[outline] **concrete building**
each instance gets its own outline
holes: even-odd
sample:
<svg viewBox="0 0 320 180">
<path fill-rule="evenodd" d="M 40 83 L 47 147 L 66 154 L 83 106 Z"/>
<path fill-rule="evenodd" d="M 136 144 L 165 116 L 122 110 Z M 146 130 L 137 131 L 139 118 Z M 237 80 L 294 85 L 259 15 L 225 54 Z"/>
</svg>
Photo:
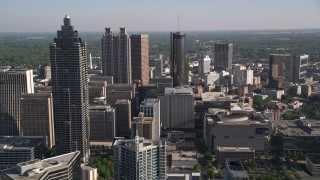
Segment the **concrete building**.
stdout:
<svg viewBox="0 0 320 180">
<path fill-rule="evenodd" d="M 158 87 L 158 93 L 162 95 L 165 93 L 165 88 L 170 87 L 168 88 L 173 87 L 173 79 L 170 77 L 162 77 L 160 78 L 150 78 L 150 79 L 149 83 L 152 84 L 156 84 Z"/>
<path fill-rule="evenodd" d="M 107 103 L 113 105 L 119 100 L 123 99 L 127 99 L 131 101 L 133 101 L 136 95 L 136 86 L 133 84 L 108 84 L 106 88 L 106 99 Z"/>
<path fill-rule="evenodd" d="M 233 44 L 231 43 L 215 43 L 214 61 L 214 69 L 220 71 L 220 70 L 224 70 L 231 69 L 232 65 L 233 53 Z"/>
<path fill-rule="evenodd" d="M 0 136 L 5 136 L 20 135 L 20 99 L 22 93 L 34 93 L 33 76 L 33 70 L 5 69 L 0 69 Z"/>
<path fill-rule="evenodd" d="M 42 160 L 36 159 L 24 162 L 18 163 L 15 167 L 8 169 L 4 170 L 0 177 L 0 179 L 7 180 L 14 180 L 19 179 L 28 180 L 32 180 L 36 179 L 41 180 L 67 179 L 81 179 L 81 174 L 80 163 L 81 153 L 77 151 L 69 153 Z"/>
<path fill-rule="evenodd" d="M 226 160 L 225 163 L 224 174 L 224 178 L 228 180 L 249 180 L 249 177 L 243 166 L 241 162 L 237 160 L 235 161 L 230 160 Z"/>
<path fill-rule="evenodd" d="M 189 85 L 189 67 L 188 62 L 185 58 L 186 34 L 181 32 L 171 32 L 170 37 L 170 46 L 171 50 L 170 65 L 170 70 L 171 76 L 173 79 L 173 87 L 185 85 Z"/>
<path fill-rule="evenodd" d="M 132 66 L 131 64 L 132 70 L 132 80 L 138 80 L 143 84 L 148 84 L 149 80 L 149 38 L 147 34 L 142 34 L 144 35 L 132 35 L 130 36 L 131 42 L 131 60 Z"/>
<path fill-rule="evenodd" d="M 3 137 L 0 137 L 0 169 L 4 169 L 9 168 L 14 166 L 18 163 L 26 161 L 33 160 L 37 158 L 42 158 L 43 156 L 44 151 L 47 145 L 46 138 L 42 136 L 7 136 Z"/>
<path fill-rule="evenodd" d="M 305 98 L 307 98 L 311 96 L 312 92 L 312 86 L 307 84 L 303 84 L 305 85 L 301 85 L 301 96 Z"/>
<path fill-rule="evenodd" d="M 96 78 L 93 76 L 91 76 L 88 83 L 89 95 L 89 104 L 94 105 L 92 104 L 97 104 L 96 99 L 98 97 L 105 98 L 103 103 L 101 104 L 105 104 L 107 103 L 106 99 L 107 95 L 107 90 L 108 80 L 104 78 Z M 103 77 L 105 76 L 100 76 Z"/>
<path fill-rule="evenodd" d="M 211 72 L 204 75 L 204 84 L 205 86 L 214 85 L 220 85 L 220 73 L 218 73 L 214 71 L 215 72 Z"/>
<path fill-rule="evenodd" d="M 119 137 L 130 137 L 131 135 L 131 101 L 129 100 L 118 100 L 115 105 L 116 111 L 116 119 L 115 123 L 116 129 L 116 136 Z"/>
<path fill-rule="evenodd" d="M 201 178 L 201 173 L 199 172 L 188 172 L 184 173 L 179 171 L 175 172 L 169 172 L 167 175 L 167 180 L 200 180 Z"/>
<path fill-rule="evenodd" d="M 161 121 L 160 100 L 157 98 L 147 98 L 149 99 L 145 99 L 140 105 L 140 112 L 143 112 L 145 117 L 153 117 L 154 131 L 154 140 L 158 141 L 159 139 L 160 141 L 161 127 Z"/>
<path fill-rule="evenodd" d="M 210 71 L 211 58 L 207 55 L 205 56 L 201 59 L 199 60 L 198 73 L 200 75 L 207 73 L 211 72 Z"/>
<path fill-rule="evenodd" d="M 81 180 L 97 180 L 98 178 L 97 168 L 93 168 L 85 165 L 86 164 L 81 164 Z"/>
<path fill-rule="evenodd" d="M 306 154 L 306 166 L 309 171 L 310 173 L 311 171 L 312 176 L 316 177 L 320 177 L 320 154 Z"/>
<path fill-rule="evenodd" d="M 90 106 L 89 110 L 90 124 L 90 141 L 112 141 L 116 136 L 116 130 L 115 126 L 116 122 L 116 114 L 115 108 L 105 105 L 99 105 L 97 106 Z"/>
<path fill-rule="evenodd" d="M 71 24 L 71 20 L 69 16 L 65 16 L 64 23 L 61 27 L 61 30 L 57 30 L 57 36 L 54 40 L 54 42 L 50 44 L 50 57 L 52 69 L 52 86 L 54 120 L 56 147 L 57 154 L 63 154 L 80 150 L 83 161 L 89 160 L 89 138 L 90 134 L 89 129 L 90 124 L 89 117 L 89 102 L 88 85 L 87 62 L 87 54 L 86 43 L 78 36 L 78 32 Z"/>
<path fill-rule="evenodd" d="M 23 94 L 20 101 L 21 111 L 21 125 L 20 123 L 21 130 L 21 136 L 43 136 L 47 137 L 48 142 L 48 146 L 51 148 L 55 143 L 54 126 L 53 107 L 52 94 L 49 92 L 42 92 L 34 94 Z"/>
<path fill-rule="evenodd" d="M 187 88 L 181 87 L 179 88 L 166 88 L 165 90 L 165 94 L 166 95 L 158 97 L 160 98 L 160 109 L 161 115 L 160 113 L 163 128 L 168 129 L 194 129 L 195 125 L 194 120 L 194 94 L 192 88 Z"/>
<path fill-rule="evenodd" d="M 234 74 L 233 85 L 236 86 L 243 86 L 250 85 L 254 84 L 253 79 L 253 70 L 249 69 L 251 68 L 248 69 L 245 67 L 241 65 L 235 65 L 237 66 L 233 66 L 233 76 Z"/>
<path fill-rule="evenodd" d="M 165 141 L 153 142 L 151 140 L 147 140 L 141 137 L 137 136 L 133 139 L 128 140 L 124 139 L 116 140 L 113 145 L 114 161 L 115 180 L 126 179 L 142 180 L 159 179 L 166 179 L 166 145 Z"/>
<path fill-rule="evenodd" d="M 170 157 L 171 155 L 171 162 L 170 166 L 171 170 L 192 170 L 194 169 L 194 165 L 198 164 L 197 153 L 196 151 L 172 151 Z"/>
<path fill-rule="evenodd" d="M 215 113 L 209 113 L 205 115 L 204 132 L 205 144 L 209 150 L 217 150 L 218 147 L 248 147 L 253 148 L 259 151 L 264 151 L 269 149 L 270 143 L 271 123 L 267 120 L 259 113 L 244 113 L 248 110 L 243 109 L 242 111 L 240 106 L 230 109 L 230 112 L 226 111 L 225 113 L 217 113 L 222 110 L 217 109 L 216 111 L 217 115 L 211 115 Z"/>
<path fill-rule="evenodd" d="M 133 119 L 131 122 L 131 137 L 133 140 L 135 136 L 138 135 L 139 137 L 143 137 L 146 139 L 150 139 L 154 141 L 156 141 L 155 136 L 155 125 L 154 118 L 152 117 L 145 117 L 143 112 L 140 112 L 138 116 L 139 117 L 133 117 Z M 159 139 L 160 138 L 156 139 L 159 140 Z"/>
<path fill-rule="evenodd" d="M 232 161 L 236 160 L 240 160 L 242 164 L 254 164 L 255 162 L 255 150 L 254 148 L 244 147 L 217 147 L 216 154 L 217 159 L 218 163 L 223 164 L 224 164 L 226 160 L 232 160 Z"/>
<path fill-rule="evenodd" d="M 158 59 L 155 59 L 154 64 L 155 68 L 154 73 L 154 78 L 158 78 L 163 76 L 164 71 L 163 66 L 163 62 L 162 55 L 160 55 Z"/>
<path fill-rule="evenodd" d="M 39 65 L 38 72 L 38 78 L 41 79 L 51 80 L 51 67 L 49 63 L 46 63 L 42 64 L 40 67 Z"/>
<path fill-rule="evenodd" d="M 281 90 L 267 89 L 262 89 L 261 92 L 263 94 L 267 95 L 267 96 L 272 98 L 273 99 L 281 99 L 282 96 L 285 95 L 285 91 L 280 89 Z"/>
<path fill-rule="evenodd" d="M 293 67 L 293 74 L 291 80 L 291 81 L 295 83 L 299 83 L 303 81 L 304 78 L 306 78 L 306 74 L 308 66 L 308 62 L 309 56 L 307 55 L 300 55 L 302 56 L 297 56 L 293 57 L 294 63 L 292 67 Z"/>
<path fill-rule="evenodd" d="M 126 31 L 126 28 L 120 28 L 120 32 L 119 32 L 118 36 L 114 36 L 113 32 L 112 32 L 111 28 L 105 28 L 105 32 L 101 40 L 102 46 L 102 68 L 104 76 L 114 76 L 114 83 L 120 83 L 131 84 L 132 80 L 131 57 L 131 43 L 130 38 Z"/>
</svg>

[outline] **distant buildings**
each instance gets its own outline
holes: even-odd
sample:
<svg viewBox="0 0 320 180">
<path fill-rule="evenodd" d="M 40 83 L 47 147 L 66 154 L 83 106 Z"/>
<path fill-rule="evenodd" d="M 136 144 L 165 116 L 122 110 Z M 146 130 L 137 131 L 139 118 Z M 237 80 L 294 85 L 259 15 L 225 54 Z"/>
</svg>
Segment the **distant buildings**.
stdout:
<svg viewBox="0 0 320 180">
<path fill-rule="evenodd" d="M 128 140 L 124 139 L 116 140 L 113 145 L 114 161 L 115 180 L 126 179 L 142 179 L 146 180 L 153 179 L 166 179 L 166 145 L 165 141 L 155 142 L 137 136 L 134 137 L 136 138 Z"/>
<path fill-rule="evenodd" d="M 245 86 L 254 84 L 253 80 L 254 80 L 253 74 L 253 70 L 249 69 L 251 68 L 248 69 L 245 67 L 241 65 L 234 65 L 233 68 L 233 74 L 234 76 L 233 81 L 233 85 L 236 86 Z"/>
<path fill-rule="evenodd" d="M 186 34 L 181 32 L 172 32 L 170 35 L 170 39 L 171 45 L 170 43 L 171 56 L 170 61 L 171 59 L 170 66 L 170 70 L 171 76 L 173 79 L 173 87 L 185 85 L 189 85 L 189 67 L 188 62 L 185 57 L 186 39 Z"/>
<path fill-rule="evenodd" d="M 45 137 L 41 136 L 8 136 L 4 137 L 0 137 L 0 169 L 3 169 L 12 167 L 21 162 L 33 160 L 37 158 L 42 158 L 47 145 Z"/>
<path fill-rule="evenodd" d="M 34 93 L 33 76 L 33 70 L 5 69 L 0 69 L 0 136 L 11 136 L 20 134 L 20 99 L 22 93 Z"/>
<path fill-rule="evenodd" d="M 51 81 L 51 65 L 50 67 L 49 63 L 44 63 L 46 64 L 43 64 L 39 67 L 38 72 L 38 78 L 41 79 L 45 79 L 49 81 L 50 79 Z"/>
<path fill-rule="evenodd" d="M 281 88 L 283 89 L 289 87 L 289 83 L 291 82 L 296 83 L 302 82 L 303 80 L 306 76 L 306 71 L 308 64 L 308 55 L 297 56 L 293 56 L 289 54 L 273 54 L 271 55 L 270 56 L 270 62 L 269 83 L 269 87 L 272 88 Z"/>
<path fill-rule="evenodd" d="M 53 107 L 53 103 L 52 96 L 51 92 L 42 92 L 34 94 L 22 94 L 20 103 L 21 109 L 21 136 L 40 136 L 47 137 L 48 142 L 48 146 L 51 147 L 55 145 L 54 126 Z"/>
<path fill-rule="evenodd" d="M 114 76 L 114 83 L 122 83 L 131 84 L 132 78 L 131 55 L 131 47 L 130 38 L 126 31 L 126 28 L 120 28 L 120 32 L 117 37 L 112 33 L 111 28 L 106 28 L 101 40 L 102 46 L 102 67 L 104 76 Z"/>
<path fill-rule="evenodd" d="M 0 175 L 0 179 L 11 180 L 22 179 L 26 180 L 43 179 L 51 180 L 58 179 L 81 179 L 81 175 L 80 162 L 81 154 L 78 150 L 70 153 L 61 155 L 46 159 L 41 160 L 37 159 L 32 160 L 19 163 L 14 167 L 9 169 L 4 170 L 2 174 Z"/>
<path fill-rule="evenodd" d="M 207 73 L 208 73 L 210 72 L 210 68 L 211 58 L 207 55 L 205 56 L 201 59 L 199 60 L 198 73 L 200 75 Z"/>
<path fill-rule="evenodd" d="M 145 35 L 132 35 L 130 36 L 131 42 L 131 50 L 132 76 L 132 80 L 138 80 L 143 84 L 148 84 L 149 80 L 149 38 L 147 34 L 143 34 Z"/>
<path fill-rule="evenodd" d="M 217 43 L 215 44 L 214 61 L 214 69 L 218 71 L 223 70 L 231 69 L 232 65 L 233 53 L 233 44 L 231 43 Z"/>
<path fill-rule="evenodd" d="M 157 59 L 155 59 L 154 65 L 155 63 L 154 76 L 156 78 L 162 77 L 164 72 L 163 67 L 163 62 L 162 55 L 159 55 L 161 56 Z"/>
<path fill-rule="evenodd" d="M 54 120 L 56 147 L 57 154 L 62 154 L 80 150 L 82 159 L 84 161 L 88 160 L 89 156 L 89 138 L 90 134 L 89 130 L 90 126 L 89 117 L 88 82 L 87 67 L 87 55 L 86 44 L 78 35 L 78 33 L 71 24 L 71 19 L 67 16 L 66 16 L 60 30 L 57 31 L 57 36 L 54 40 L 54 43 L 50 43 L 50 56 L 52 68 L 52 85 Z"/>
</svg>

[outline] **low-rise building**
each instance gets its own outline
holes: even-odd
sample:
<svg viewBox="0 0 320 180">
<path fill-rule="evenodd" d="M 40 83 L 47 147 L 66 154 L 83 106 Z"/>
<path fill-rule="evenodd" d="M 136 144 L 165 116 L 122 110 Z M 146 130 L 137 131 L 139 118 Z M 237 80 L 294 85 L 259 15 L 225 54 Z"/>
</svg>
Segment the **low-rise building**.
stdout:
<svg viewBox="0 0 320 180">
<path fill-rule="evenodd" d="M 97 180 L 98 176 L 97 172 L 97 168 L 93 168 L 89 166 L 84 165 L 86 164 L 81 164 L 81 180 Z"/>
<path fill-rule="evenodd" d="M 306 166 L 309 171 L 310 173 L 311 171 L 312 176 L 314 176 L 319 177 L 320 175 L 320 154 L 307 154 L 306 157 Z"/>
<path fill-rule="evenodd" d="M 230 180 L 249 180 L 249 177 L 247 173 L 242 165 L 240 161 L 232 161 L 226 160 L 225 162 L 224 177 L 225 179 Z"/>
<path fill-rule="evenodd" d="M 218 147 L 216 151 L 216 155 L 218 163 L 223 164 L 224 164 L 227 159 L 230 160 L 239 160 L 244 164 L 250 164 L 255 163 L 255 150 L 254 148 L 244 147 Z"/>
<path fill-rule="evenodd" d="M 0 177 L 0 179 L 5 180 L 14 180 L 18 179 L 29 180 L 42 180 L 65 179 L 81 179 L 80 158 L 80 151 L 76 151 L 70 153 L 61 155 L 46 159 L 41 160 L 35 159 L 30 161 L 22 162 L 11 168 L 3 171 Z"/>
</svg>

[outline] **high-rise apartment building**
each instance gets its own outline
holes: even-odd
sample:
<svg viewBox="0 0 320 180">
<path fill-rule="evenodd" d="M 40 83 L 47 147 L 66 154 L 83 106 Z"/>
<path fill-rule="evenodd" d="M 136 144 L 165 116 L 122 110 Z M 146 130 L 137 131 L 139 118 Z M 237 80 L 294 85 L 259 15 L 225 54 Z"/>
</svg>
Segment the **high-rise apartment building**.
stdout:
<svg viewBox="0 0 320 180">
<path fill-rule="evenodd" d="M 51 92 L 40 92 L 42 93 L 28 94 L 23 94 L 20 101 L 21 109 L 21 136 L 40 136 L 47 137 L 48 145 L 50 148 L 55 144 L 54 131 L 54 126 L 53 107 L 52 96 Z"/>
<path fill-rule="evenodd" d="M 215 44 L 214 61 L 214 69 L 219 71 L 222 70 L 226 70 L 231 68 L 232 67 L 233 51 L 233 44 L 231 43 L 217 43 Z"/>
<path fill-rule="evenodd" d="M 20 135 L 20 99 L 22 93 L 34 93 L 33 78 L 33 70 L 5 69 L 0 69 L 0 136 L 5 136 Z"/>
<path fill-rule="evenodd" d="M 114 165 L 115 179 L 118 180 L 122 179 L 145 180 L 149 180 L 166 179 L 166 141 L 152 142 L 152 140 L 147 140 L 139 136 L 135 136 L 135 139 L 131 139 L 129 140 L 125 139 L 115 140 L 113 147 L 114 161 Z"/>
<path fill-rule="evenodd" d="M 114 76 L 114 83 L 122 83 L 131 84 L 132 79 L 131 60 L 131 45 L 130 38 L 126 31 L 126 28 L 120 28 L 120 32 L 117 37 L 113 35 L 111 28 L 106 28 L 101 41 L 102 45 L 102 67 L 104 76 Z"/>
<path fill-rule="evenodd" d="M 145 99 L 140 105 L 140 112 L 143 112 L 145 117 L 153 117 L 154 131 L 154 140 L 158 141 L 159 139 L 160 141 L 160 133 L 161 128 L 160 115 L 160 100 L 157 98 L 147 98 L 149 99 Z"/>
<path fill-rule="evenodd" d="M 57 30 L 57 36 L 52 44 L 50 44 L 50 55 L 52 70 L 52 84 L 54 120 L 56 147 L 58 155 L 79 150 L 83 161 L 87 161 L 89 157 L 89 123 L 88 77 L 87 72 L 87 56 L 86 43 L 78 36 L 78 32 L 71 24 L 71 20 L 69 16 L 65 16 L 64 23 L 61 27 L 61 30 Z"/>
<path fill-rule="evenodd" d="M 149 80 L 149 38 L 147 34 L 142 34 L 144 35 L 131 35 L 130 40 L 131 38 L 131 58 L 132 76 L 132 80 L 138 80 L 143 84 L 148 84 Z"/>
<path fill-rule="evenodd" d="M 89 114 L 90 116 L 90 141 L 109 141 L 114 139 L 115 135 L 115 108 L 105 105 L 100 105 L 96 106 L 90 106 Z"/>
<path fill-rule="evenodd" d="M 131 101 L 129 100 L 118 100 L 115 105 L 116 109 L 116 136 L 119 137 L 130 137 L 131 135 Z"/>
<path fill-rule="evenodd" d="M 201 59 L 199 61 L 198 71 L 199 75 L 204 75 L 202 74 L 208 73 L 210 72 L 210 68 L 211 58 L 207 55 L 205 56 Z"/>
<path fill-rule="evenodd" d="M 173 32 L 171 33 L 170 42 L 171 53 L 170 72 L 173 79 L 173 87 L 185 85 L 189 85 L 189 67 L 188 62 L 185 57 L 186 39 L 186 34 L 181 32 Z"/>
</svg>

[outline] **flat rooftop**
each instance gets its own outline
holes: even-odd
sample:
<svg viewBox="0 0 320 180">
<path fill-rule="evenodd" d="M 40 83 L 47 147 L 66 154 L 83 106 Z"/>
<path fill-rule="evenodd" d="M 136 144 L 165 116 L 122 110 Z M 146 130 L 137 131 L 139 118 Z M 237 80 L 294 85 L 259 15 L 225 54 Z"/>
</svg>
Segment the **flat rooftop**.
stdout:
<svg viewBox="0 0 320 180">
<path fill-rule="evenodd" d="M 270 123 L 270 121 L 265 118 L 262 114 L 258 113 L 232 113 L 228 114 L 220 114 L 216 115 L 206 114 L 206 120 L 209 124 L 228 125 L 259 125 L 268 126 Z"/>
<path fill-rule="evenodd" d="M 228 161 L 227 159 L 226 164 L 226 165 L 230 172 L 233 178 L 238 178 L 249 179 L 247 172 L 245 171 L 240 161 Z"/>
<path fill-rule="evenodd" d="M 273 121 L 273 126 L 276 127 L 277 131 L 283 135 L 286 136 L 320 136 L 320 121 L 308 119 L 303 119 L 305 120 L 300 119 L 302 120 L 285 120 Z"/>
<path fill-rule="evenodd" d="M 255 149 L 254 148 L 244 147 L 217 147 L 217 150 L 220 152 L 255 152 Z"/>
<path fill-rule="evenodd" d="M 4 174 L 9 177 L 13 179 L 33 180 L 41 178 L 44 174 L 50 172 L 58 170 L 63 168 L 68 167 L 69 163 L 75 159 L 76 157 L 80 155 L 80 151 L 75 151 L 77 152 L 73 152 L 66 154 L 61 155 L 46 159 L 42 160 L 33 160 L 17 164 L 17 166 L 3 171 Z"/>
<path fill-rule="evenodd" d="M 228 97 L 225 93 L 221 92 L 205 92 L 201 94 L 202 100 L 205 101 L 225 101 L 232 100 L 233 98 L 233 96 L 228 95 Z"/>
<path fill-rule="evenodd" d="M 42 136 L 6 136 L 4 137 L 0 137 L 0 150 L 10 151 L 21 150 L 28 150 L 44 142 L 44 137 Z"/>
</svg>

